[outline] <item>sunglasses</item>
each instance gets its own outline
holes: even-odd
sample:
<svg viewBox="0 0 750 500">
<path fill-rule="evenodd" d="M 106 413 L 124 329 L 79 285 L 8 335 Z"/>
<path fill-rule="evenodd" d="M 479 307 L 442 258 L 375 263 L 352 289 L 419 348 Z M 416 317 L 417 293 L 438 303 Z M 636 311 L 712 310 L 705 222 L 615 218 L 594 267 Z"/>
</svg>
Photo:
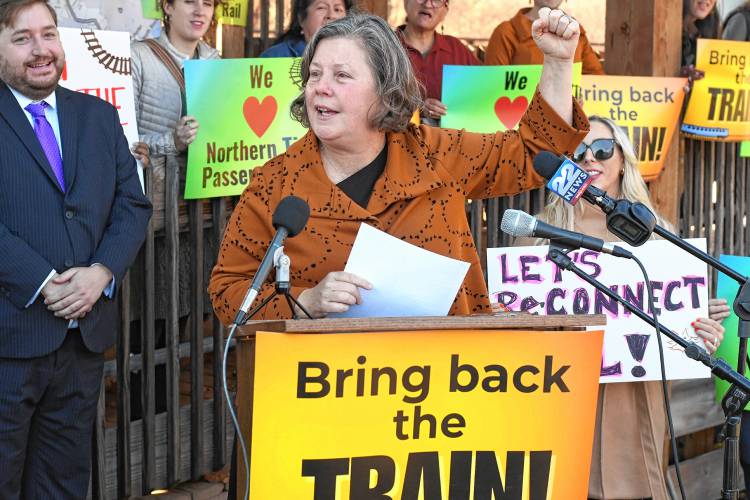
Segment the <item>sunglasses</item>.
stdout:
<svg viewBox="0 0 750 500">
<path fill-rule="evenodd" d="M 584 159 L 587 149 L 590 149 L 594 158 L 599 161 L 606 160 L 612 157 L 615 151 L 616 143 L 614 139 L 606 138 L 593 140 L 590 145 L 588 145 L 582 142 L 578 146 L 575 151 L 572 158 L 576 163 L 580 162 Z"/>
</svg>

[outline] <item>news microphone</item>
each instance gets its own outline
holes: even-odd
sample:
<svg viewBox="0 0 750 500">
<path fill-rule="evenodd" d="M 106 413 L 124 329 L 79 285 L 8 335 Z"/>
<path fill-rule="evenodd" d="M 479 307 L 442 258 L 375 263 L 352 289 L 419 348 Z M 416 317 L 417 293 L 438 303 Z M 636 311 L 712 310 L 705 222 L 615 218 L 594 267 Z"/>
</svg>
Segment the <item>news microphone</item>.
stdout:
<svg viewBox="0 0 750 500">
<path fill-rule="evenodd" d="M 554 193 L 573 205 L 582 197 L 587 201 L 599 207 L 607 216 L 607 226 L 610 231 L 624 241 L 634 246 L 639 246 L 648 241 L 656 225 L 656 217 L 643 203 L 634 203 L 627 200 L 616 200 L 612 198 L 603 190 L 591 185 L 591 177 L 579 166 L 568 158 L 558 156 L 548 151 L 541 151 L 534 158 L 533 165 L 536 172 L 544 178 L 548 179 L 547 188 Z"/>
<path fill-rule="evenodd" d="M 504 212 L 501 224 L 501 230 L 505 233 L 515 237 L 535 237 L 549 239 L 553 243 L 568 249 L 584 248 L 613 255 L 617 257 L 632 258 L 632 253 L 616 245 L 604 242 L 603 240 L 572 231 L 562 229 L 543 222 L 525 212 L 518 210 L 509 209 Z"/>
<path fill-rule="evenodd" d="M 275 210 L 272 217 L 272 224 L 276 231 L 240 307 L 235 318 L 235 324 L 242 324 L 252 304 L 256 298 L 262 285 L 266 280 L 274 264 L 274 258 L 277 250 L 283 246 L 284 240 L 288 237 L 294 237 L 303 230 L 309 218 L 310 208 L 305 201 L 295 196 L 287 196 L 280 201 Z"/>
</svg>

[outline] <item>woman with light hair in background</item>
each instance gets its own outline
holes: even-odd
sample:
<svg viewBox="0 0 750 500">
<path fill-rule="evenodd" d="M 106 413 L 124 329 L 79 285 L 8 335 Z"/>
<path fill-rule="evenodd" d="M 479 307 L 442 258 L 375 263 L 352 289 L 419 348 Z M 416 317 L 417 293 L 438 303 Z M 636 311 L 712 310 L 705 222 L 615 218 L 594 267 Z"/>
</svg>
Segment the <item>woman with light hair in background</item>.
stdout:
<svg viewBox="0 0 750 500">
<path fill-rule="evenodd" d="M 187 114 L 183 68 L 185 61 L 219 59 L 219 52 L 202 40 L 215 20 L 216 8 L 223 3 L 219 0 L 161 0 L 163 29 L 159 37 L 135 42 L 131 46 L 131 62 L 137 124 L 140 142 L 134 145 L 133 154 L 139 159 L 148 161 L 153 183 L 146 187 L 154 208 L 152 226 L 157 233 L 155 240 L 155 286 L 156 348 L 164 346 L 166 319 L 169 315 L 167 271 L 170 261 L 162 231 L 165 224 L 165 181 L 167 168 L 178 169 L 180 178 L 180 189 L 184 188 L 188 146 L 194 141 L 199 130 L 199 124 L 196 118 Z M 188 232 L 182 230 L 179 235 L 178 274 L 179 286 L 177 310 L 181 332 L 185 329 L 190 311 L 190 291 L 193 272 L 190 267 L 192 253 Z M 164 411 L 166 398 L 165 385 L 165 366 L 159 364 L 156 368 L 157 384 L 157 412 Z M 135 272 L 131 274 L 131 304 L 138 304 L 144 292 L 143 274 Z M 204 283 L 208 276 L 215 254 L 213 238 L 205 237 L 206 248 L 204 254 Z M 140 392 L 140 374 L 132 374 L 131 389 L 134 395 Z M 135 330 L 131 336 L 133 352 L 140 352 L 140 336 Z M 133 419 L 140 417 L 140 397 L 134 397 Z M 140 307 L 133 307 L 132 312 L 136 326 L 140 315 Z M 134 268 L 143 265 L 144 254 L 140 254 Z M 187 212 L 186 201 L 180 196 L 181 211 Z"/>
<path fill-rule="evenodd" d="M 597 411 L 596 426 L 589 484 L 589 497 L 593 499 L 639 499 L 668 500 L 664 471 L 664 443 L 667 436 L 667 425 L 661 381 L 600 384 Z M 647 186 L 637 169 L 637 160 L 633 146 L 625 132 L 610 119 L 597 116 L 590 116 L 591 130 L 571 158 L 593 177 L 593 185 L 607 192 L 610 196 L 644 204 L 656 214 L 658 223 L 664 227 L 670 227 L 669 223 L 656 213 L 650 199 Z M 538 218 L 552 225 L 609 241 L 617 241 L 616 237 L 607 230 L 605 212 L 583 200 L 572 206 L 551 192 L 547 204 Z M 709 302 L 709 318 L 699 318 L 693 324 L 695 333 L 703 342 L 708 352 L 714 354 L 723 338 L 724 329 L 717 320 L 728 310 L 725 301 L 713 300 Z M 513 243 L 518 246 L 549 244 L 545 239 L 520 238 Z"/>
<path fill-rule="evenodd" d="M 539 9 L 545 7 L 556 9 L 560 7 L 562 0 L 534 0 L 532 7 L 522 8 L 510 19 L 499 24 L 491 35 L 486 52 L 484 61 L 486 65 L 519 65 L 542 64 L 543 55 L 534 42 L 531 33 L 531 24 L 538 16 Z M 605 74 L 598 56 L 592 47 L 582 27 L 581 33 L 573 62 L 582 62 L 582 74 Z"/>
</svg>

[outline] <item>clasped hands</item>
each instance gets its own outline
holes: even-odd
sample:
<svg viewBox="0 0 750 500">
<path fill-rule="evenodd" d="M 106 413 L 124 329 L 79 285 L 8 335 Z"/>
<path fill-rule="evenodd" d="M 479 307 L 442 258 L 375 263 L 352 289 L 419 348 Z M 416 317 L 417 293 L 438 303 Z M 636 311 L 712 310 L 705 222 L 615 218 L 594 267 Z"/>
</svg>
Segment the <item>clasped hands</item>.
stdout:
<svg viewBox="0 0 750 500">
<path fill-rule="evenodd" d="M 68 320 L 81 319 L 90 311 L 112 279 L 112 272 L 101 264 L 94 264 L 88 267 L 73 267 L 60 274 L 55 274 L 41 290 L 45 305 L 55 316 Z"/>
</svg>

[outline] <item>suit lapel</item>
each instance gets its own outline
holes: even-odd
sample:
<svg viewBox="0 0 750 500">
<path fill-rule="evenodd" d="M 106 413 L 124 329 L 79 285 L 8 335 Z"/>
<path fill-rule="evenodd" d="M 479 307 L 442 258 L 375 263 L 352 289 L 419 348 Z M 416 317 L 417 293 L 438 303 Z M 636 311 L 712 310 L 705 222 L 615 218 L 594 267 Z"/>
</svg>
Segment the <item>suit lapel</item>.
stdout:
<svg viewBox="0 0 750 500">
<path fill-rule="evenodd" d="M 70 101 L 71 92 L 58 86 L 56 93 L 58 109 L 58 116 L 62 148 L 63 160 L 63 168 L 66 188 L 69 192 L 75 179 L 78 153 L 78 131 L 77 122 L 74 110 Z"/>
<path fill-rule="evenodd" d="M 37 137 L 23 110 L 19 107 L 18 102 L 5 84 L 0 81 L 0 114 L 6 121 L 13 132 L 17 135 L 37 164 L 47 175 L 52 183 L 60 189 L 58 182 L 44 153 Z"/>
</svg>

